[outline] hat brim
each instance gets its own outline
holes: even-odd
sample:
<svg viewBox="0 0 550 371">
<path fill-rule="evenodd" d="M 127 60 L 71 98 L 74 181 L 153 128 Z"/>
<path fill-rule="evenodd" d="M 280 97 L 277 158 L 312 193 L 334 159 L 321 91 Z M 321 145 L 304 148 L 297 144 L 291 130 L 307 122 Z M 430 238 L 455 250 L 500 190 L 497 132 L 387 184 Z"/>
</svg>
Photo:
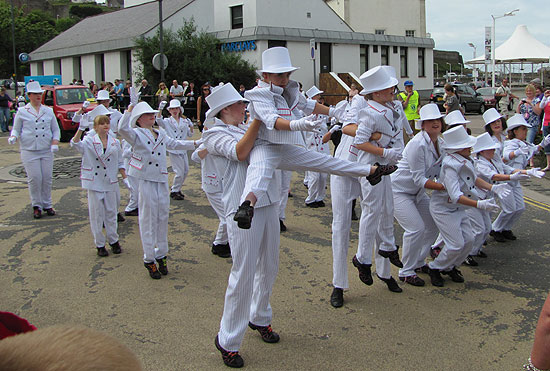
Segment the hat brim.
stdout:
<svg viewBox="0 0 550 371">
<path fill-rule="evenodd" d="M 512 124 L 509 126 L 508 126 L 506 130 L 509 131 L 510 131 L 517 128 L 521 126 L 525 126 L 527 128 L 531 128 L 532 126 L 528 124 L 522 123 L 518 123 L 516 124 Z"/>
<path fill-rule="evenodd" d="M 444 116 L 443 114 L 439 114 L 438 116 L 422 119 L 417 120 L 415 123 L 415 129 L 417 130 L 421 130 L 421 128 L 423 121 L 429 120 L 433 120 L 441 118 L 445 117 Z"/>
<path fill-rule="evenodd" d="M 222 109 L 231 105 L 238 102 L 242 102 L 249 103 L 249 100 L 245 99 L 241 97 L 240 99 L 228 100 L 230 101 L 225 102 L 221 105 L 220 106 L 209 109 L 206 113 L 206 119 L 211 119 L 215 117 Z"/>
<path fill-rule="evenodd" d="M 384 90 L 398 85 L 398 81 L 395 77 L 391 77 L 387 82 L 380 87 L 378 87 L 375 89 L 371 89 L 367 88 L 363 89 L 360 93 L 361 95 L 365 95 Z"/>
<path fill-rule="evenodd" d="M 96 102 L 98 102 L 107 100 L 110 102 L 108 103 L 112 102 L 112 99 L 110 98 L 104 99 L 100 99 L 96 98 Z"/>
<path fill-rule="evenodd" d="M 468 140 L 458 143 L 450 145 L 446 144 L 445 143 L 442 147 L 447 150 L 459 150 L 472 147 L 476 144 L 477 140 L 474 136 L 469 136 Z"/>
<path fill-rule="evenodd" d="M 499 119 L 503 118 L 505 116 L 500 115 L 499 117 L 495 118 L 491 121 L 489 122 L 487 122 L 483 125 L 485 126 L 489 125 Z"/>
<path fill-rule="evenodd" d="M 267 70 L 261 69 L 256 71 L 258 75 L 262 76 L 262 73 L 278 73 L 293 72 L 301 68 L 299 67 L 278 67 L 280 68 L 266 69 Z"/>
<path fill-rule="evenodd" d="M 496 149 L 500 147 L 499 144 L 495 143 L 494 144 L 485 148 L 476 149 L 474 145 L 474 147 L 472 152 L 474 153 L 478 153 L 485 150 L 489 150 Z"/>
<path fill-rule="evenodd" d="M 28 91 L 26 92 L 27 94 L 32 93 L 37 94 L 41 94 L 45 92 L 45 90 L 34 91 L 34 90 L 32 91 Z"/>
</svg>

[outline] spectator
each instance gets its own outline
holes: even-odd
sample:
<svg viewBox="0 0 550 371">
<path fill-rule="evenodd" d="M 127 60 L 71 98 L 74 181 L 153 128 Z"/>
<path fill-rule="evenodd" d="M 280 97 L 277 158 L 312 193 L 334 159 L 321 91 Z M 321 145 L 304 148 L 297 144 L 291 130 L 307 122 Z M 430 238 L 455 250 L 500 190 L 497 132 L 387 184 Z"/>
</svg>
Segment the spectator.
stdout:
<svg viewBox="0 0 550 371">
<path fill-rule="evenodd" d="M 242 84 L 240 84 L 239 89 L 239 93 L 243 98 L 244 96 L 244 94 L 246 90 L 245 86 Z"/>
<path fill-rule="evenodd" d="M 402 103 L 404 111 L 408 121 L 411 128 L 415 128 L 415 121 L 420 118 L 419 113 L 419 106 L 420 100 L 418 91 L 414 90 L 413 81 L 407 79 L 404 84 L 405 91 L 398 94 L 398 100 Z"/>
<path fill-rule="evenodd" d="M 454 92 L 454 88 L 451 84 L 447 83 L 444 87 L 446 96 L 444 106 L 446 109 L 446 114 L 448 114 L 453 111 L 458 110 L 462 111 L 460 107 L 459 101 L 458 98 Z"/>
<path fill-rule="evenodd" d="M 168 101 L 168 98 L 170 94 L 170 92 L 166 86 L 167 85 L 163 82 L 160 82 L 158 88 L 157 93 L 156 91 L 155 95 L 157 98 L 158 103 L 160 103 L 162 101 Z"/>
<path fill-rule="evenodd" d="M 516 113 L 520 113 L 525 119 L 530 126 L 528 129 L 526 140 L 529 143 L 533 144 L 535 137 L 539 130 L 541 121 L 540 115 L 542 111 L 540 104 L 541 99 L 536 96 L 536 90 L 534 85 L 528 84 L 525 89 L 526 97 L 521 100 L 516 109 Z M 533 157 L 531 157 L 530 162 L 530 166 L 534 168 Z"/>
<path fill-rule="evenodd" d="M 186 97 L 186 103 L 184 107 L 188 117 L 195 117 L 196 115 L 196 101 L 198 93 L 197 94 L 196 88 L 194 82 L 190 82 L 189 85 L 187 92 L 185 95 Z"/>
<path fill-rule="evenodd" d="M 183 90 L 182 99 L 180 100 L 182 105 L 183 106 L 187 104 L 187 93 L 189 88 L 189 84 L 187 81 L 183 81 L 182 86 Z"/>
<path fill-rule="evenodd" d="M 97 94 L 98 88 L 96 84 L 95 84 L 93 80 L 90 80 L 88 83 L 89 88 L 94 96 Z"/>
<path fill-rule="evenodd" d="M 508 85 L 508 80 L 503 78 L 501 86 L 496 90 L 495 95 L 496 99 L 498 99 L 498 109 L 501 115 L 507 118 L 512 115 L 513 105 L 513 99 L 518 99 L 518 97 L 511 93 L 511 89 Z"/>
<path fill-rule="evenodd" d="M 128 106 L 130 102 L 130 94 L 129 89 L 130 89 L 132 85 L 130 80 L 127 80 L 123 91 L 123 95 L 122 108 L 126 109 Z"/>
<path fill-rule="evenodd" d="M 170 93 L 171 99 L 176 99 L 180 100 L 180 103 L 183 99 L 183 87 L 180 85 L 178 85 L 178 81 L 177 80 L 173 80 L 173 84 L 170 89 Z"/>
<path fill-rule="evenodd" d="M 75 80 L 74 78 L 70 84 L 71 85 L 76 85 L 77 84 L 77 80 L 75 77 Z"/>
<path fill-rule="evenodd" d="M 112 82 L 108 82 L 107 81 L 105 91 L 106 89 L 109 93 L 109 96 L 111 100 L 111 102 L 114 102 L 116 100 L 116 96 L 114 88 L 114 84 Z"/>
<path fill-rule="evenodd" d="M 7 93 L 5 87 L 0 87 L 0 125 L 2 132 L 9 132 L 10 114 L 10 102 L 13 102 Z"/>
<path fill-rule="evenodd" d="M 77 85 L 82 86 L 84 86 L 83 80 L 81 79 L 77 81 Z"/>
<path fill-rule="evenodd" d="M 202 132 L 204 126 L 204 122 L 206 118 L 206 112 L 209 108 L 209 107 L 205 99 L 211 92 L 211 87 L 209 83 L 204 83 L 201 88 L 201 93 L 197 100 L 197 121 L 199 130 Z"/>
<path fill-rule="evenodd" d="M 119 79 L 116 79 L 115 82 L 115 92 L 117 99 L 118 107 L 121 107 L 123 103 L 122 102 L 123 98 L 124 86 L 123 81 Z"/>
<path fill-rule="evenodd" d="M 355 95 L 359 94 L 359 91 L 356 84 L 354 83 L 352 83 L 350 87 L 350 89 L 348 93 L 348 97 L 349 97 L 351 101 L 351 97 L 352 99 Z"/>
<path fill-rule="evenodd" d="M 141 100 L 146 102 L 149 104 L 153 103 L 152 102 L 152 95 L 153 95 L 152 91 L 152 87 L 148 84 L 147 80 L 143 79 L 142 84 L 139 90 Z"/>
</svg>

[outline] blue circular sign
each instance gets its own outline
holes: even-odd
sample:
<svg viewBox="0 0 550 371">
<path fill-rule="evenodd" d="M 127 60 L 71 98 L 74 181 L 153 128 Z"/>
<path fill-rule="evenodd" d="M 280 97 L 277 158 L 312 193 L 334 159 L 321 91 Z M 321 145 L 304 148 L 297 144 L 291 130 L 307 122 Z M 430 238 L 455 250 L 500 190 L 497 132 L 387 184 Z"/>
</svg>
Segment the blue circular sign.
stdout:
<svg viewBox="0 0 550 371">
<path fill-rule="evenodd" d="M 25 63 L 30 61 L 30 56 L 26 53 L 20 53 L 18 57 L 20 61 L 20 62 Z"/>
</svg>

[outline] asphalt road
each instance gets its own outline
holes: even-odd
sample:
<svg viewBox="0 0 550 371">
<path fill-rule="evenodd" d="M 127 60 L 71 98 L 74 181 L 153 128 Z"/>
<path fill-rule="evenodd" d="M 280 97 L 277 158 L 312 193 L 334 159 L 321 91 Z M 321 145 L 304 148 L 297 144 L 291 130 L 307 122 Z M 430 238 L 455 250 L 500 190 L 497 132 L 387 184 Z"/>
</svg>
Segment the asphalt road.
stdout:
<svg viewBox="0 0 550 371">
<path fill-rule="evenodd" d="M 248 370 L 333 370 L 337 369 L 400 370 L 518 370 L 528 357 L 539 312 L 548 292 L 550 252 L 545 230 L 549 227 L 550 197 L 548 178 L 526 182 L 527 209 L 516 228 L 517 241 L 500 244 L 490 241 L 486 249 L 488 259 L 479 259 L 480 267 L 462 267 L 465 284 L 447 282 L 444 288 L 404 286 L 401 294 L 389 292 L 380 280 L 368 287 L 360 282 L 350 260 L 356 250 L 358 222 L 354 222 L 349 254 L 350 288 L 345 294 L 345 307 L 336 310 L 329 305 L 332 272 L 330 198 L 325 209 L 304 208 L 306 190 L 301 184 L 302 174 L 294 173 L 287 213 L 288 231 L 281 235 L 280 271 L 273 293 L 273 327 L 282 336 L 279 344 L 265 344 L 252 330 L 246 334 L 241 351 Z M 53 200 L 59 215 L 34 221 L 17 148 L 7 144 L 6 137 L 0 139 L 0 231 L 0 264 L 1 310 L 16 312 L 40 328 L 56 324 L 82 324 L 111 334 L 130 347 L 139 356 L 146 370 L 225 370 L 220 355 L 214 347 L 231 260 L 214 257 L 209 249 L 218 222 L 200 188 L 200 168 L 193 162 L 183 190 L 185 201 L 172 201 L 169 225 L 169 275 L 157 281 L 149 278 L 143 265 L 137 218 L 130 217 L 118 226 L 123 254 L 104 258 L 96 257 L 88 221 L 86 194 L 79 186 L 77 153 L 63 144 L 56 161 Z M 474 133 L 479 133 L 482 127 L 480 115 L 469 115 Z M 396 240 L 400 244 L 402 230 L 396 227 Z M 121 187 L 124 200 L 128 193 Z"/>
</svg>

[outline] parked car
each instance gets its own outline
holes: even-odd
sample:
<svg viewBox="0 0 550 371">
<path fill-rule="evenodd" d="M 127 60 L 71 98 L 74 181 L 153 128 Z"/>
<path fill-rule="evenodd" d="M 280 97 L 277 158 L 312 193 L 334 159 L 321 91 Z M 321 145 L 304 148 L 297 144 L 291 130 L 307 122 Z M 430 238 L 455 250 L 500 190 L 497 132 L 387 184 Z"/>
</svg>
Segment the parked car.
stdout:
<svg viewBox="0 0 550 371">
<path fill-rule="evenodd" d="M 455 92 L 459 99 L 459 103 L 464 110 L 464 112 L 477 112 L 483 114 L 485 111 L 485 104 L 484 100 L 481 95 L 477 93 L 467 84 L 461 84 L 455 83 L 451 85 L 453 85 Z"/>
<path fill-rule="evenodd" d="M 435 87 L 432 91 L 430 97 L 430 102 L 437 104 L 441 112 L 445 112 L 445 108 L 443 106 L 444 102 L 443 98 L 445 93 L 445 91 L 443 87 Z"/>
<path fill-rule="evenodd" d="M 481 96 L 484 100 L 485 109 L 494 108 L 496 107 L 496 102 L 495 95 L 497 88 L 488 87 L 484 87 L 482 88 L 478 88 L 475 92 L 481 95 Z"/>
<path fill-rule="evenodd" d="M 86 112 L 90 111 L 97 106 L 94 95 L 88 87 L 71 85 L 47 85 L 42 87 L 45 91 L 42 98 L 42 104 L 52 107 L 60 128 L 61 134 L 60 138 L 62 142 L 68 142 L 72 137 L 78 128 L 78 124 L 73 122 L 72 119 L 77 111 L 82 107 L 82 103 L 87 100 L 93 102 L 86 110 Z"/>
<path fill-rule="evenodd" d="M 457 78 L 459 76 L 455 73 L 453 72 L 449 72 L 443 76 L 445 78 L 450 80 L 453 79 Z"/>
</svg>

